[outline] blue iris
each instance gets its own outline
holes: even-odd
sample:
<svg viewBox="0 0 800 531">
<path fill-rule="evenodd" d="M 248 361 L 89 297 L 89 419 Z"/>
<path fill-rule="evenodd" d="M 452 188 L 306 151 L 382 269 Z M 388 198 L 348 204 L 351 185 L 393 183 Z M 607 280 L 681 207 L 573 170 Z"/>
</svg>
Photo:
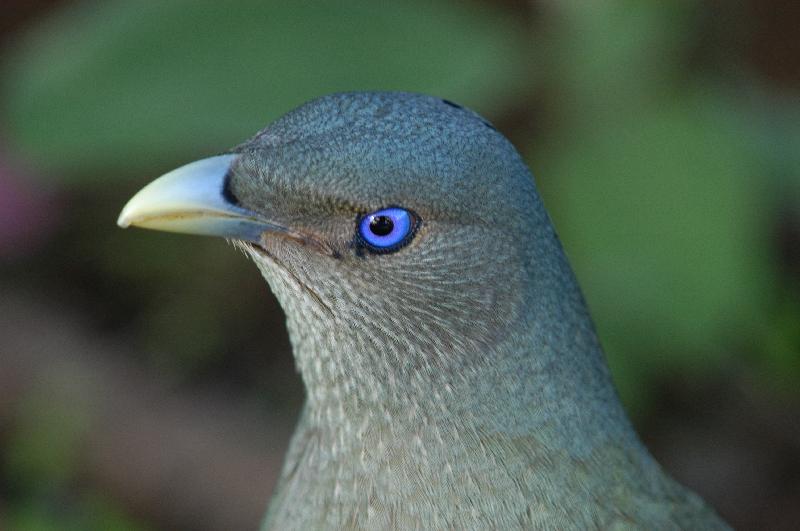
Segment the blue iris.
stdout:
<svg viewBox="0 0 800 531">
<path fill-rule="evenodd" d="M 395 207 L 390 207 L 376 211 L 361 218 L 358 227 L 360 238 L 366 246 L 377 252 L 388 252 L 398 249 L 407 243 L 413 235 L 415 224 L 413 214 L 403 208 Z"/>
</svg>

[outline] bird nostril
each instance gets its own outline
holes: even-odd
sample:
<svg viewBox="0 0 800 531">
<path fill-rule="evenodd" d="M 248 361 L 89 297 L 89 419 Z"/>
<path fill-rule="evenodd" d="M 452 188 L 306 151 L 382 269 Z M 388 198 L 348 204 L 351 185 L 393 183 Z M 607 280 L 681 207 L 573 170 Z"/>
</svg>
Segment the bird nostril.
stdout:
<svg viewBox="0 0 800 531">
<path fill-rule="evenodd" d="M 238 198 L 234 193 L 231 187 L 231 180 L 232 174 L 229 170 L 224 179 L 223 186 L 221 192 L 222 197 L 230 204 L 236 206 L 241 206 Z"/>
</svg>

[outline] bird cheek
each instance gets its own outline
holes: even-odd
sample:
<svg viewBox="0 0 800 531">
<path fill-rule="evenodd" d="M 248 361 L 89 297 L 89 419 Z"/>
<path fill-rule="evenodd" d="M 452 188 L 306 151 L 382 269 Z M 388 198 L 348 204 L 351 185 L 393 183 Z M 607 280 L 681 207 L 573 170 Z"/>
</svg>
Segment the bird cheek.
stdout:
<svg viewBox="0 0 800 531">
<path fill-rule="evenodd" d="M 310 231 L 287 229 L 286 231 L 277 233 L 269 232 L 262 233 L 261 245 L 267 249 L 276 245 L 285 245 L 299 247 L 310 253 L 314 253 L 333 258 L 339 258 L 341 253 L 334 244 L 321 235 Z"/>
</svg>

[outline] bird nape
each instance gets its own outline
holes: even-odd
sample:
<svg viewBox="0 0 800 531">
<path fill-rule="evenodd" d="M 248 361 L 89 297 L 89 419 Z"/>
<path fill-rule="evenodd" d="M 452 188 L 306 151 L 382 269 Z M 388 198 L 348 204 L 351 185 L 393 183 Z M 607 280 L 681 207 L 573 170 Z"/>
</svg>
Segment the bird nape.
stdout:
<svg viewBox="0 0 800 531">
<path fill-rule="evenodd" d="M 586 306 L 528 169 L 512 145 L 482 117 L 449 101 L 417 94 L 365 92 L 328 95 L 299 107 L 229 152 L 185 165 L 148 184 L 123 209 L 118 224 L 230 238 L 253 259 L 283 307 L 297 365 L 306 387 L 306 401 L 264 524 L 269 529 L 596 529 L 728 529 L 700 498 L 668 477 L 638 440 L 618 400 Z"/>
</svg>

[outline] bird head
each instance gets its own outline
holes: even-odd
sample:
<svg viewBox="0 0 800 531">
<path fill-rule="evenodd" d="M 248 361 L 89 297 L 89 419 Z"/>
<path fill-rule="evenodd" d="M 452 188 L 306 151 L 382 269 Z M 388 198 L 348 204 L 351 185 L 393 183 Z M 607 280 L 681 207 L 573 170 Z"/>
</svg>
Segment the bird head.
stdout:
<svg viewBox="0 0 800 531">
<path fill-rule="evenodd" d="M 288 113 L 244 143 L 223 154 L 188 164 L 157 179 L 132 198 L 120 215 L 118 224 L 230 238 L 255 261 L 285 310 L 297 361 L 313 401 L 315 389 L 338 389 L 366 401 L 376 388 L 406 388 L 411 381 L 448 386 L 502 359 L 504 351 L 513 352 L 539 329 L 540 341 L 553 342 L 560 329 L 544 325 L 541 319 L 567 321 L 565 311 L 583 306 L 529 172 L 514 148 L 491 124 L 473 112 L 446 100 L 408 93 L 343 93 L 319 98 Z"/>
</svg>

